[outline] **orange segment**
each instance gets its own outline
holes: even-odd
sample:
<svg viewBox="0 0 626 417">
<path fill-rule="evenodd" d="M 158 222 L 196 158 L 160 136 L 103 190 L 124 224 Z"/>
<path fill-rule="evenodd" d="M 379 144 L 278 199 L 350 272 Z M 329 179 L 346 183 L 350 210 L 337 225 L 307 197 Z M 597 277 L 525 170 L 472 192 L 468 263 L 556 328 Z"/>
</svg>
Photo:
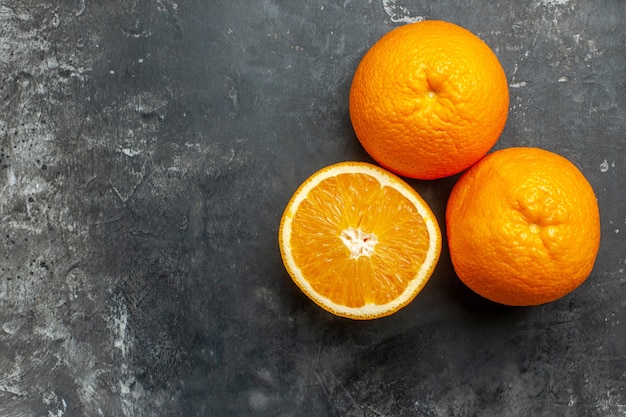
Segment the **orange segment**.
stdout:
<svg viewBox="0 0 626 417">
<path fill-rule="evenodd" d="M 441 249 L 441 234 L 436 220 L 429 207 L 414 189 L 394 175 L 385 170 L 369 164 L 356 162 L 345 162 L 322 169 L 305 181 L 296 192 L 287 206 L 281 222 L 279 237 L 281 252 L 286 268 L 294 281 L 312 300 L 325 309 L 337 315 L 359 319 L 368 319 L 385 316 L 398 310 L 412 300 L 426 283 L 436 265 Z"/>
</svg>

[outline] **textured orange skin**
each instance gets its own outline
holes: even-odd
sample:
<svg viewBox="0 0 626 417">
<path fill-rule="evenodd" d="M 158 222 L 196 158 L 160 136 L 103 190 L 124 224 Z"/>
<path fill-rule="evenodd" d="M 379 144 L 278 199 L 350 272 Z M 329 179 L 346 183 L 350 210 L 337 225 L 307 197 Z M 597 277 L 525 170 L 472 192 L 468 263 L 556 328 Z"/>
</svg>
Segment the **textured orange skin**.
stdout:
<svg viewBox="0 0 626 417">
<path fill-rule="evenodd" d="M 536 148 L 509 148 L 489 154 L 465 173 L 455 185 L 449 198 L 446 213 L 447 236 L 452 263 L 459 278 L 471 289 L 482 296 L 498 303 L 515 306 L 537 305 L 553 301 L 567 295 L 583 283 L 591 272 L 599 249 L 600 237 L 600 222 L 598 205 L 592 188 L 583 175 L 570 161 L 554 153 Z"/>
<path fill-rule="evenodd" d="M 483 41 L 464 28 L 442 21 L 425 21 L 401 26 L 387 33 L 365 54 L 354 75 L 349 98 L 350 117 L 357 137 L 369 155 L 386 168 L 402 176 L 424 179 L 435 179 L 456 174 L 472 165 L 487 153 L 497 141 L 505 126 L 509 103 L 508 85 L 504 71 L 495 54 Z"/>
</svg>

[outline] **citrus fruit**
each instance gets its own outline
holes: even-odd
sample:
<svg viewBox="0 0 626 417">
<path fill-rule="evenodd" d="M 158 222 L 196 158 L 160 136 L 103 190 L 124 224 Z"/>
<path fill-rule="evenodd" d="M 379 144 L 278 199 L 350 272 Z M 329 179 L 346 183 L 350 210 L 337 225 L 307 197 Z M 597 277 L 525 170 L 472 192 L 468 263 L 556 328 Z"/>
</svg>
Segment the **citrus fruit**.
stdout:
<svg viewBox="0 0 626 417">
<path fill-rule="evenodd" d="M 433 272 L 441 251 L 441 233 L 435 217 L 427 204 L 415 190 L 395 175 L 379 167 L 364 162 L 343 162 L 322 169 L 311 176 L 299 187 L 289 202 L 281 219 L 279 231 L 279 244 L 284 265 L 293 280 L 307 296 L 324 309 L 336 315 L 357 319 L 372 319 L 392 314 L 410 302 L 423 287 Z"/>
<path fill-rule="evenodd" d="M 583 283 L 591 272 L 599 249 L 600 235 L 599 209 L 593 189 L 581 172 L 566 158 L 551 152 L 535 148 L 517 147 L 497 151 L 488 155 L 462 175 L 451 192 L 446 210 L 447 237 L 452 264 L 459 278 L 471 289 L 485 298 L 503 304 L 517 306 L 537 305 L 553 301 L 567 295 Z"/>
<path fill-rule="evenodd" d="M 504 129 L 508 113 L 509 97 L 506 75 L 497 57 L 486 43 L 466 29 L 445 21 L 423 21 L 397 27 L 386 34 L 369 49 L 360 62 L 354 74 L 349 97 L 350 118 L 357 138 L 371 157 L 384 167 L 402 176 L 424 179 L 436 179 L 458 173 L 475 163 L 491 149 Z"/>
</svg>

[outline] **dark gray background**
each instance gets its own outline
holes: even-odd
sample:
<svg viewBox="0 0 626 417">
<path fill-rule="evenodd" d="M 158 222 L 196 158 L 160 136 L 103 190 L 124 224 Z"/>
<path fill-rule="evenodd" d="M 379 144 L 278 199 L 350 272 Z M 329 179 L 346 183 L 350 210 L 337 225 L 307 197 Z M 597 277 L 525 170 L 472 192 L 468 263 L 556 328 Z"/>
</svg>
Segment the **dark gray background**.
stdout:
<svg viewBox="0 0 626 417">
<path fill-rule="evenodd" d="M 432 1 L 388 0 L 149 0 L 0 0 L 0 149 L 0 416 L 111 416 L 626 416 L 626 293 L 625 258 L 626 2 L 620 0 Z M 495 148 L 525 145 L 553 150 L 575 162 L 592 184 L 599 200 L 603 237 L 594 273 L 576 292 L 556 302 L 532 308 L 509 308 L 493 304 L 468 291 L 454 275 L 446 248 L 431 281 L 411 305 L 391 317 L 370 322 L 356 322 L 328 315 L 299 292 L 282 267 L 276 235 L 283 208 L 300 182 L 320 167 L 344 160 L 370 161 L 353 134 L 347 110 L 350 79 L 362 55 L 380 36 L 398 25 L 422 19 L 444 19 L 464 26 L 485 40 L 499 56 L 510 83 L 511 106 L 506 129 Z M 409 181 L 431 205 L 442 225 L 447 196 L 457 177 L 437 181 Z"/>
</svg>

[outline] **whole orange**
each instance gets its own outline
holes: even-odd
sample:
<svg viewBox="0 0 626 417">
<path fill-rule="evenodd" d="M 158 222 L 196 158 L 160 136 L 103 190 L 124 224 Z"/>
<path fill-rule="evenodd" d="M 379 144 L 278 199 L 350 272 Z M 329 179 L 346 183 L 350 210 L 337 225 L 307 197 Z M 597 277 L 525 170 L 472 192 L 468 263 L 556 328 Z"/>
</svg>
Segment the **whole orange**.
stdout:
<svg viewBox="0 0 626 417">
<path fill-rule="evenodd" d="M 505 73 L 497 57 L 486 43 L 466 29 L 445 21 L 423 21 L 398 27 L 387 33 L 368 50 L 357 67 L 352 83 L 349 98 L 350 118 L 357 137 L 370 156 L 384 167 L 398 174 L 411 178 L 432 179 L 453 175 L 467 168 L 484 156 L 497 141 L 505 126 L 509 103 L 508 85 Z"/>
<path fill-rule="evenodd" d="M 581 285 L 591 273 L 599 249 L 600 237 L 600 225 L 599 210 L 593 189 L 581 172 L 566 158 L 546 150 L 520 147 L 501 150 L 491 153 L 463 174 L 452 190 L 446 210 L 447 237 L 452 264 L 459 278 L 471 289 L 485 298 L 502 304 L 520 306 L 544 304 L 563 297 Z"/>
</svg>

